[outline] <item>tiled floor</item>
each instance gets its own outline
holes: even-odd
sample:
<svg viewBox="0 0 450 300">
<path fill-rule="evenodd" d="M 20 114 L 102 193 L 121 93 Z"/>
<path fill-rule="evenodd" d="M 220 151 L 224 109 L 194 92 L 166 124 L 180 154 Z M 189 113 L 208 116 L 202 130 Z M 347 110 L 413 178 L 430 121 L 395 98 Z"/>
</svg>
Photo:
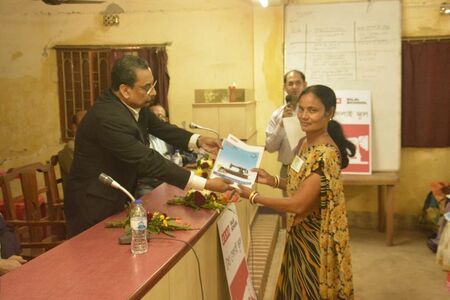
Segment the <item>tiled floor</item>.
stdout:
<svg viewBox="0 0 450 300">
<path fill-rule="evenodd" d="M 390 247 L 385 246 L 384 234 L 373 230 L 350 228 L 351 237 L 355 298 L 365 300 L 392 299 L 419 300 L 450 299 L 450 293 L 446 288 L 446 273 L 436 264 L 435 255 L 425 246 L 426 234 L 422 232 L 409 231 L 395 233 L 394 246 Z M 285 232 L 280 230 L 280 233 L 267 284 L 264 299 L 272 299 L 281 260 Z"/>
<path fill-rule="evenodd" d="M 277 236 L 279 231 L 279 216 L 272 214 L 259 214 L 256 218 L 251 231 L 252 238 L 250 242 L 251 243 L 247 261 L 249 271 L 252 277 L 253 286 L 258 296 L 264 291 L 264 287 L 266 284 L 270 263 L 277 240 Z"/>
</svg>

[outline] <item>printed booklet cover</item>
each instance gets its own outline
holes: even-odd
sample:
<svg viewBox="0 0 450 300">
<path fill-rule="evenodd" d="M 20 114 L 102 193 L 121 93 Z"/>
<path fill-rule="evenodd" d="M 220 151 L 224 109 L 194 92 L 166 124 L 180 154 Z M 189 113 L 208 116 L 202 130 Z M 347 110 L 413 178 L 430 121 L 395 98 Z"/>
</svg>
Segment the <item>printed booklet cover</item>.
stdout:
<svg viewBox="0 0 450 300">
<path fill-rule="evenodd" d="M 219 152 L 212 170 L 211 178 L 220 177 L 231 180 L 236 184 L 252 187 L 256 179 L 256 172 L 249 171 L 253 168 L 258 168 L 260 164 L 264 150 L 264 148 L 260 146 L 254 146 L 248 145 L 234 136 L 230 134 L 223 142 L 222 148 Z"/>
</svg>

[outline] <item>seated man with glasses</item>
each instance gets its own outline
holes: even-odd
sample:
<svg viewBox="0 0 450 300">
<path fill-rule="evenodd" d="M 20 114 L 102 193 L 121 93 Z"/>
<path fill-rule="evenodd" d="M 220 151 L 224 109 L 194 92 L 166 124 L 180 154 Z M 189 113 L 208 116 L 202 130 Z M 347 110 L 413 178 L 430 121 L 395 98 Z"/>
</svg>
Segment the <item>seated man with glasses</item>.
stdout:
<svg viewBox="0 0 450 300">
<path fill-rule="evenodd" d="M 21 256 L 19 256 L 21 252 L 20 244 L 14 232 L 7 225 L 1 213 L 0 214 L 0 275 L 6 274 L 6 273 L 16 269 L 27 261 Z"/>
<path fill-rule="evenodd" d="M 168 159 L 170 159 L 174 149 L 173 148 L 170 144 L 168 144 L 164 141 L 153 135 L 149 134 L 149 147 L 157 151 Z M 163 106 L 157 102 L 152 102 L 149 107 L 149 110 L 157 116 L 160 120 L 164 122 L 168 122 L 168 120 L 166 112 Z"/>
<path fill-rule="evenodd" d="M 176 150 L 179 150 L 183 160 L 183 166 L 190 164 L 196 163 L 197 157 L 195 153 L 191 151 L 186 151 L 182 149 L 177 148 L 163 141 L 157 137 L 153 135 L 149 134 L 149 144 L 151 148 L 157 151 L 162 155 L 169 159 L 174 154 Z M 170 122 L 168 117 L 165 109 L 160 103 L 155 101 L 150 104 L 149 108 L 158 118 L 164 122 Z"/>
<path fill-rule="evenodd" d="M 181 149 L 176 148 L 157 137 L 149 133 L 149 147 L 154 150 L 158 152 L 162 155 L 167 159 L 171 160 L 176 150 L 180 153 L 184 167 L 194 164 L 196 165 L 197 157 L 196 153 L 189 151 L 185 151 Z M 162 181 L 155 178 L 146 177 L 138 179 L 138 186 L 136 190 L 136 196 L 138 198 L 154 189 L 162 183 Z M 166 111 L 162 105 L 159 102 L 155 101 L 150 104 L 149 109 L 151 112 L 155 114 L 158 118 L 164 122 L 169 122 L 169 120 Z"/>
</svg>

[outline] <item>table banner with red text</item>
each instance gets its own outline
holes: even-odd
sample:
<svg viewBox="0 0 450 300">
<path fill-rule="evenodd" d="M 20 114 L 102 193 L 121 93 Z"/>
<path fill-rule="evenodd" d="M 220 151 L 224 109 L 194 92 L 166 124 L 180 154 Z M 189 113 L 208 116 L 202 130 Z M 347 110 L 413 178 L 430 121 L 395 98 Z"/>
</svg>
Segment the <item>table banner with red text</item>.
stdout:
<svg viewBox="0 0 450 300">
<path fill-rule="evenodd" d="M 372 146 L 371 105 L 371 93 L 367 90 L 336 90 L 337 103 L 336 112 L 334 118 L 337 121 L 342 125 L 346 138 L 356 146 L 356 152 L 354 157 L 350 157 L 349 165 L 341 173 L 350 174 L 371 174 L 372 170 L 372 157 L 371 150 Z"/>
<path fill-rule="evenodd" d="M 246 261 L 244 249 L 235 204 L 231 203 L 225 209 L 222 214 L 218 219 L 217 223 L 220 239 L 228 285 L 231 299 L 235 300 L 256 300 L 256 295 L 254 290 Z"/>
</svg>

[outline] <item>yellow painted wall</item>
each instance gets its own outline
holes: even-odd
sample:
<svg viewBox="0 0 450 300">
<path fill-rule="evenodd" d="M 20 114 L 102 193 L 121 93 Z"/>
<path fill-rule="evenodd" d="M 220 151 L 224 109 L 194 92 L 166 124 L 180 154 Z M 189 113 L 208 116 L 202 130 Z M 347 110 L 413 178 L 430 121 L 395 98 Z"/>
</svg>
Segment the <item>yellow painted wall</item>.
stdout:
<svg viewBox="0 0 450 300">
<path fill-rule="evenodd" d="M 254 6 L 247 0 L 208 1 L 204 0 L 185 1 L 181 0 L 121 0 L 113 1 L 124 9 L 119 27 L 103 27 L 101 15 L 108 3 L 99 5 L 71 5 L 49 6 L 38 1 L 20 0 L 1 0 L 0 5 L 0 164 L 0 168 L 5 169 L 36 161 L 45 161 L 62 147 L 60 137 L 57 86 L 56 61 L 53 46 L 59 44 L 134 44 L 172 42 L 168 49 L 171 80 L 170 103 L 171 121 L 179 125 L 192 121 L 192 104 L 194 100 L 194 88 L 223 88 L 234 82 L 241 88 L 254 88 L 257 102 L 257 144 L 264 144 L 264 131 L 272 111 L 282 103 L 283 47 L 283 26 L 284 10 L 282 6 L 274 6 L 264 9 Z M 450 180 L 450 171 L 446 163 L 450 155 L 450 148 L 436 149 L 409 149 L 402 149 L 400 183 L 395 193 L 396 201 L 395 207 L 398 214 L 412 216 L 419 213 L 430 182 L 434 180 Z M 402 5 L 402 36 L 450 36 L 450 17 L 440 16 L 438 10 L 441 0 L 403 0 Z M 376 208 L 375 192 L 364 187 L 347 190 L 350 211 L 374 212 Z M 279 168 L 275 155 L 265 154 L 263 167 L 276 173 Z M 290 1 L 290 3 L 345 2 L 324 0 L 320 1 Z"/>
<path fill-rule="evenodd" d="M 255 8 L 254 17 L 255 31 L 254 35 L 255 61 L 255 93 L 259 102 L 257 110 L 260 117 L 258 124 L 258 143 L 263 144 L 265 139 L 263 132 L 273 110 L 282 103 L 282 76 L 283 72 L 278 62 L 283 59 L 278 54 L 282 53 L 283 19 L 283 6 L 274 6 L 264 10 Z M 447 162 L 450 158 L 450 148 L 403 148 L 401 153 L 400 181 L 395 192 L 395 206 L 396 214 L 408 219 L 406 227 L 410 225 L 420 213 L 424 199 L 430 188 L 429 183 L 436 180 L 443 180 L 450 181 L 450 170 Z M 431 38 L 438 36 L 450 36 L 450 16 L 440 16 L 439 11 L 440 0 L 403 0 L 402 5 L 402 37 L 422 36 Z M 377 206 L 376 189 L 364 187 L 345 188 L 349 212 L 377 212 Z M 275 155 L 265 155 L 264 167 L 274 173 L 279 169 Z M 352 2 L 352 0 L 347 1 L 319 0 L 292 0 L 288 2 L 294 4 L 341 2 Z M 273 76 L 266 76 L 266 71 L 271 72 Z M 267 47 L 267 43 L 276 43 L 271 47 Z M 274 76 L 280 76 L 278 81 Z"/>
<path fill-rule="evenodd" d="M 255 97 L 257 100 L 256 114 L 257 140 L 258 145 L 264 145 L 265 141 L 265 130 L 272 112 L 283 103 L 284 94 L 283 89 L 283 79 L 284 69 L 283 65 L 284 27 L 283 19 L 284 15 L 284 10 L 282 6 L 264 8 L 254 8 L 254 59 Z M 262 162 L 262 167 L 274 174 L 278 174 L 280 166 L 276 153 L 270 154 L 265 151 Z M 262 194 L 275 196 L 282 194 L 265 186 L 259 186 L 258 189 Z"/>
<path fill-rule="evenodd" d="M 430 183 L 437 180 L 450 181 L 450 171 L 448 163 L 450 156 L 450 148 L 402 148 L 401 153 L 400 181 L 395 191 L 395 210 L 397 214 L 413 220 L 420 214 L 425 197 L 430 190 Z M 402 37 L 423 37 L 430 38 L 442 36 L 450 37 L 450 16 L 443 16 L 439 14 L 440 0 L 427 0 L 423 1 L 411 0 L 406 0 L 402 2 Z M 376 211 L 377 206 L 375 189 L 354 188 L 348 189 L 347 198 L 350 201 L 348 207 L 350 211 Z"/>
<path fill-rule="evenodd" d="M 45 161 L 62 147 L 60 139 L 56 62 L 54 45 L 113 44 L 148 44 L 172 42 L 168 49 L 171 83 L 169 97 L 172 123 L 180 125 L 183 120 L 192 121 L 192 104 L 194 100 L 194 88 L 224 88 L 234 81 L 241 88 L 253 88 L 253 8 L 249 2 L 241 0 L 211 1 L 199 0 L 191 1 L 169 0 L 162 1 L 150 0 L 118 0 L 114 2 L 122 7 L 125 12 L 120 15 L 120 26 L 106 27 L 102 25 L 102 15 L 108 4 L 97 4 L 48 6 L 39 1 L 19 0 L 1 0 L 0 5 L 0 113 L 1 117 L 0 142 L 0 168 L 4 169 L 37 161 Z"/>
</svg>

